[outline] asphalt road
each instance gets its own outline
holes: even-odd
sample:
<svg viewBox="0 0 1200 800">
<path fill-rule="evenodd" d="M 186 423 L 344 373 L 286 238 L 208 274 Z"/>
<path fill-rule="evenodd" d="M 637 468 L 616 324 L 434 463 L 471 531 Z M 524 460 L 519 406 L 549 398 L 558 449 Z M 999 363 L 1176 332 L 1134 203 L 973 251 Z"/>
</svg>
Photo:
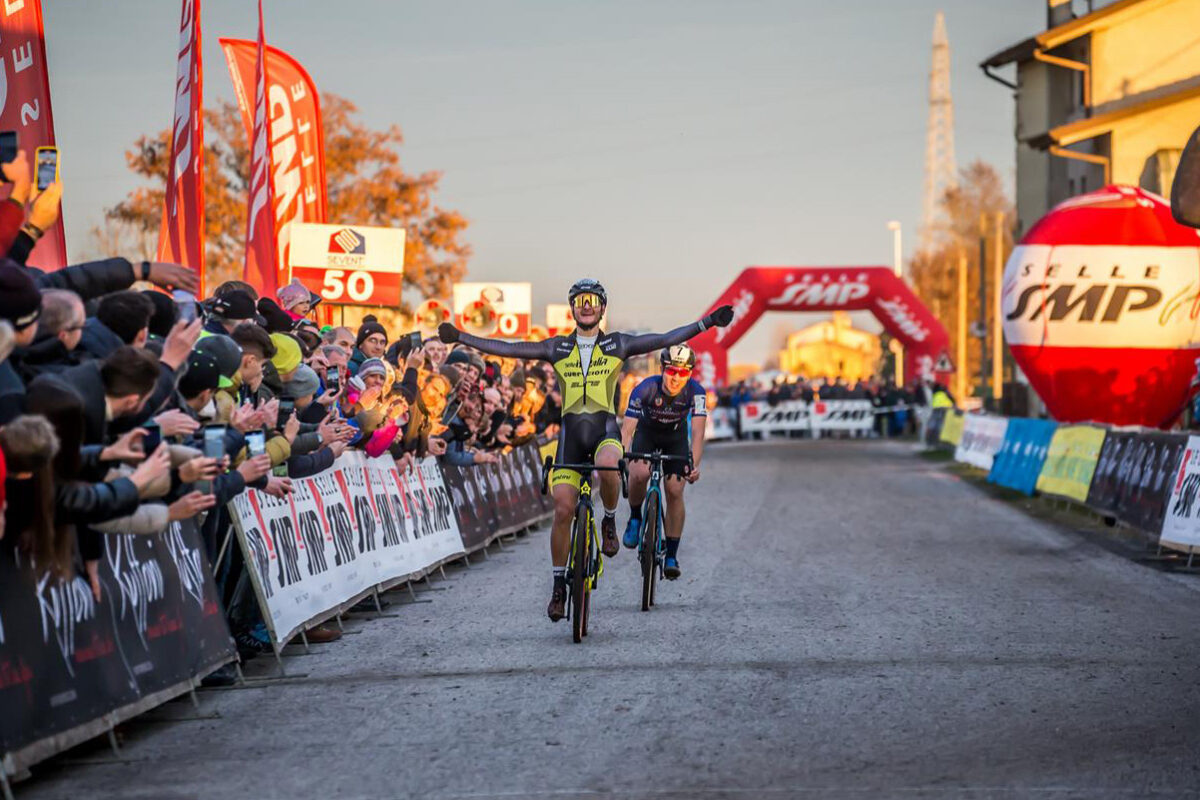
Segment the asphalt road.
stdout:
<svg viewBox="0 0 1200 800">
<path fill-rule="evenodd" d="M 689 492 L 690 520 L 681 553 L 684 578 L 663 586 L 655 610 L 639 612 L 637 563 L 627 550 L 609 565 L 593 606 L 591 634 L 582 645 L 571 644 L 568 623 L 550 624 L 543 614 L 550 582 L 546 531 L 432 585 L 417 604 L 394 604 L 383 618 L 349 623 L 345 639 L 285 660 L 294 678 L 245 689 L 202 692 L 200 711 L 176 702 L 128 728 L 121 763 L 94 747 L 18 786 L 18 798 L 554 798 L 966 797 L 1135 797 L 1200 795 L 1200 579 L 1168 575 L 1125 560 L 1072 533 L 1037 522 L 892 443 L 836 441 L 725 445 L 712 448 L 700 483 Z"/>
</svg>

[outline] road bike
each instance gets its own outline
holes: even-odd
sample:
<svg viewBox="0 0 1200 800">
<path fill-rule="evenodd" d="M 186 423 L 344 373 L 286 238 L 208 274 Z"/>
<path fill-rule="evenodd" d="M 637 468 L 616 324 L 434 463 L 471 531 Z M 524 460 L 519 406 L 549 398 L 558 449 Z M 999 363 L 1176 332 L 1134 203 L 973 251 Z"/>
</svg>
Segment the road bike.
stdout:
<svg viewBox="0 0 1200 800">
<path fill-rule="evenodd" d="M 663 531 L 665 523 L 664 501 L 661 486 L 663 475 L 662 465 L 666 462 L 677 462 L 686 463 L 690 472 L 692 461 L 691 456 L 664 455 L 660 449 L 652 453 L 626 453 L 626 459 L 647 461 L 650 465 L 650 476 L 641 514 L 642 524 L 638 552 L 642 575 L 641 611 L 647 611 L 654 605 L 656 582 L 661 576 L 666 552 Z"/>
<path fill-rule="evenodd" d="M 628 497 L 628 471 L 624 460 L 619 461 L 617 467 L 598 467 L 592 464 L 555 463 L 553 457 L 547 456 L 543 465 L 542 494 L 548 494 L 551 470 L 566 469 L 578 472 L 581 476 L 579 494 L 572 525 L 570 547 L 566 578 L 568 589 L 568 617 L 572 622 L 572 639 L 579 644 L 587 633 L 587 628 L 590 595 L 604 569 L 597 540 L 591 494 L 591 474 L 596 471 L 614 471 L 620 474 L 622 497 Z"/>
</svg>

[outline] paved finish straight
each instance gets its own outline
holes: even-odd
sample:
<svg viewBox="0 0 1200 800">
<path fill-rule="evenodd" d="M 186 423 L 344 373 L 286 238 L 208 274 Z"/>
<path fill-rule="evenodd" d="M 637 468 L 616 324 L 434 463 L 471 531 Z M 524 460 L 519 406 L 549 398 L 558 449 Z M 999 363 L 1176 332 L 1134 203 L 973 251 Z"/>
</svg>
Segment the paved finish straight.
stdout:
<svg viewBox="0 0 1200 800">
<path fill-rule="evenodd" d="M 566 621 L 552 626 L 543 615 L 550 581 L 545 530 L 422 594 L 431 602 L 391 607 L 397 616 L 350 624 L 353 634 L 286 663 L 307 678 L 241 690 L 202 693 L 200 711 L 175 703 L 165 713 L 219 718 L 131 726 L 123 755 L 127 763 L 63 766 L 18 787 L 21 799 L 100 797 L 180 798 L 799 797 L 1177 796 L 1200 793 L 1200 660 L 1197 582 L 1142 567 L 992 499 L 891 442 L 828 441 L 730 444 L 711 448 L 701 483 L 693 490 L 681 581 L 662 585 L 659 608 L 638 611 L 639 572 L 628 550 L 609 563 L 594 605 L 591 636 L 574 646 Z"/>
</svg>

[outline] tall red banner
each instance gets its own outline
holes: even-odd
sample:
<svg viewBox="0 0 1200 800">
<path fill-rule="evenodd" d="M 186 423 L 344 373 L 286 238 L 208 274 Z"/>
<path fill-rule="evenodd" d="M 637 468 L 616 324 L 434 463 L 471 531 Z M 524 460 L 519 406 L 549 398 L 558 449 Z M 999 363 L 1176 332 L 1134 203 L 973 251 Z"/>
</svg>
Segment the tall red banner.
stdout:
<svg viewBox="0 0 1200 800">
<path fill-rule="evenodd" d="M 168 178 L 158 245 L 158 260 L 191 267 L 198 273 L 200 280 L 199 296 L 203 296 L 205 234 L 204 167 L 202 87 L 203 78 L 200 17 L 200 0 L 182 0 L 172 138 Z"/>
<path fill-rule="evenodd" d="M 272 215 L 275 241 L 276 286 L 287 281 L 290 222 L 325 222 L 327 209 L 323 136 L 318 94 L 310 76 L 289 54 L 264 44 L 265 102 L 269 136 L 263 149 L 269 161 Z M 258 44 L 243 40 L 221 39 L 252 150 L 252 177 L 257 175 L 258 138 L 256 128 L 256 107 L 248 102 L 247 86 L 255 85 Z M 260 10 L 260 43 L 262 38 Z"/>
<path fill-rule="evenodd" d="M 36 147 L 54 146 L 55 142 L 45 50 L 43 22 L 40 0 L 6 0 L 0 8 L 0 56 L 3 71 L 0 75 L 0 130 L 17 130 L 20 149 L 25 151 L 30 162 L 30 174 L 35 176 L 34 159 Z M 48 270 L 58 269 L 66 264 L 65 233 L 60 219 L 37 243 L 28 260 L 28 264 Z"/>
<path fill-rule="evenodd" d="M 264 295 L 273 296 L 281 282 L 277 264 L 276 229 L 272 219 L 273 200 L 270 153 L 268 145 L 267 92 L 268 85 L 262 6 L 260 0 L 258 40 L 255 46 L 255 67 L 254 74 L 255 100 L 250 135 L 251 162 L 243 279 Z M 238 81 L 238 73 L 233 70 L 235 87 L 245 116 L 244 92 Z"/>
</svg>

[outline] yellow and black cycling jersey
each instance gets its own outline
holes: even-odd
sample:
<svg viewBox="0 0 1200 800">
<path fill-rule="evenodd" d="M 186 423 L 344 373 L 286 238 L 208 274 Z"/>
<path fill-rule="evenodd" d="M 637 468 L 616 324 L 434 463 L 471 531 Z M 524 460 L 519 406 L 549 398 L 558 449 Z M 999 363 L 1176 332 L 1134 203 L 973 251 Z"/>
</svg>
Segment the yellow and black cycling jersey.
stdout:
<svg viewBox="0 0 1200 800">
<path fill-rule="evenodd" d="M 544 360 L 552 364 L 557 375 L 561 394 L 564 423 L 573 415 L 616 414 L 617 390 L 621 369 L 626 359 L 687 341 L 705 330 L 703 322 L 696 322 L 662 334 L 598 333 L 588 369 L 585 375 L 575 332 L 566 336 L 556 336 L 540 342 L 511 342 L 477 337 L 464 333 L 459 333 L 459 342 L 487 354 L 522 359 Z"/>
</svg>

